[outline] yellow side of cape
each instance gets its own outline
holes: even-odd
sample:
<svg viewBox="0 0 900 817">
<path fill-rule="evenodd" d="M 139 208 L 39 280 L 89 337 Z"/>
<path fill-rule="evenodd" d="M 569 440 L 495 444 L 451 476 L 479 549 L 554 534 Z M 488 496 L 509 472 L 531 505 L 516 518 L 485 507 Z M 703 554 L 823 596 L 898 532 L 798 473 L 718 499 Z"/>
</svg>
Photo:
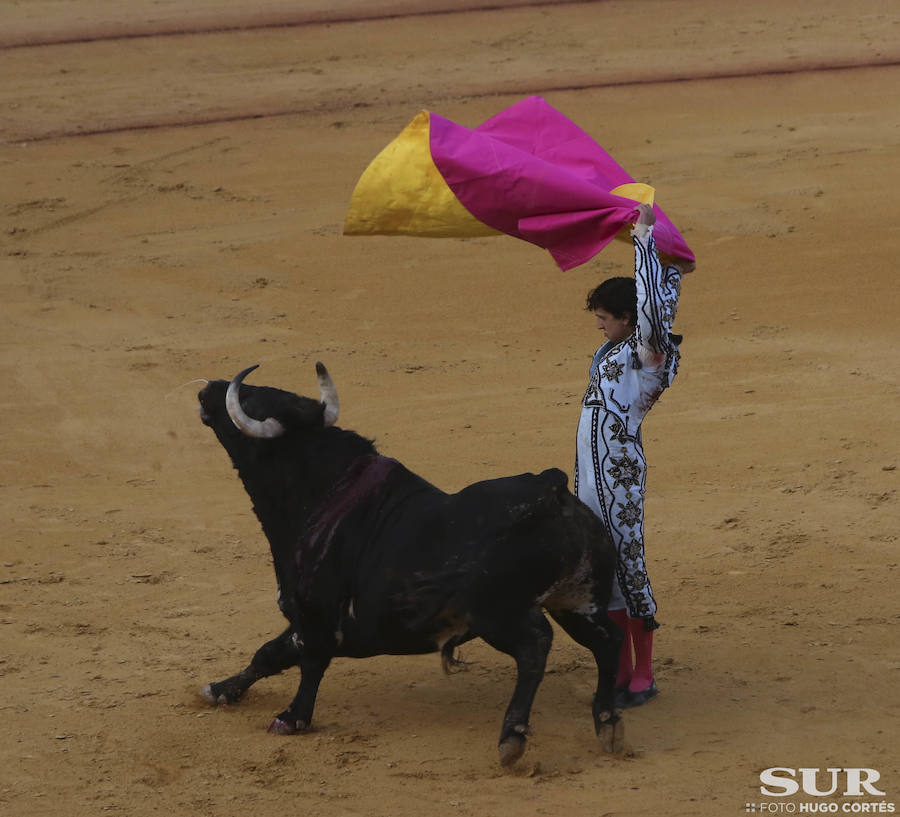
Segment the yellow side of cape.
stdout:
<svg viewBox="0 0 900 817">
<path fill-rule="evenodd" d="M 619 196 L 633 200 L 640 204 L 654 204 L 655 188 L 645 184 L 637 182 L 621 185 L 611 190 L 611 194 Z"/>
<path fill-rule="evenodd" d="M 359 179 L 352 196 L 344 226 L 344 235 L 403 235 L 427 237 L 477 237 L 503 234 L 475 218 L 459 201 L 446 183 L 433 161 L 430 149 L 430 117 L 428 111 L 421 111 L 399 135 L 376 156 Z"/>
</svg>

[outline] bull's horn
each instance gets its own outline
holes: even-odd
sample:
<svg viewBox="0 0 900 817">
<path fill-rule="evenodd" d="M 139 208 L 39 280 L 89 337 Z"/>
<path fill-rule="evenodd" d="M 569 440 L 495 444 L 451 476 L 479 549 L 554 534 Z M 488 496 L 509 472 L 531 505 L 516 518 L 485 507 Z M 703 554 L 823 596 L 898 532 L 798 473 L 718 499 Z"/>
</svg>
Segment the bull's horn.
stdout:
<svg viewBox="0 0 900 817">
<path fill-rule="evenodd" d="M 316 369 L 320 391 L 321 400 L 325 407 L 324 418 L 324 424 L 326 428 L 332 426 L 337 421 L 339 413 L 339 401 L 336 388 L 326 368 L 321 362 L 316 362 Z"/>
<path fill-rule="evenodd" d="M 248 416 L 244 411 L 240 403 L 239 396 L 240 386 L 244 378 L 259 365 L 254 365 L 240 372 L 229 384 L 226 394 L 226 409 L 234 425 L 245 435 L 255 438 L 274 438 L 282 436 L 285 430 L 283 425 L 277 420 L 273 418 L 269 418 L 264 421 L 259 421 Z"/>
</svg>

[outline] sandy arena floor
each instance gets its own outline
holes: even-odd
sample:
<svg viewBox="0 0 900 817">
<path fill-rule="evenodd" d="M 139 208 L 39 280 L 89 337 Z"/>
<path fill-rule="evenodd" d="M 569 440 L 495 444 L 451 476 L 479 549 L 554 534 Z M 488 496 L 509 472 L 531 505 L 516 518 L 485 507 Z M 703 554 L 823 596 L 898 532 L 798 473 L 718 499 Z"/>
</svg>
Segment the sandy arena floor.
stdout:
<svg viewBox="0 0 900 817">
<path fill-rule="evenodd" d="M 900 186 L 900 17 L 894 0 L 726 3 L 704 0 L 555 3 L 371 0 L 219 2 L 4 1 L 0 3 L 0 365 L 4 386 L 0 435 L 0 811 L 5 815 L 245 815 L 294 811 L 312 817 L 742 815 L 754 805 L 893 804 L 900 799 L 898 736 L 898 285 Z M 657 636 L 659 700 L 627 715 L 627 756 L 603 756 L 590 726 L 593 659 L 559 633 L 533 715 L 530 750 L 511 772 L 497 767 L 496 738 L 513 680 L 512 661 L 480 644 L 463 648 L 469 671 L 446 678 L 435 656 L 335 661 L 321 687 L 315 732 L 291 739 L 269 736 L 265 726 L 294 694 L 294 673 L 258 684 L 237 708 L 210 709 L 196 690 L 242 666 L 258 644 L 281 628 L 267 545 L 227 457 L 197 417 L 195 378 L 227 377 L 260 362 L 252 380 L 315 395 L 314 361 L 326 361 L 342 394 L 342 425 L 377 438 L 380 448 L 449 491 L 479 479 L 573 463 L 575 426 L 589 358 L 601 339 L 582 307 L 586 291 L 609 273 L 630 268 L 630 249 L 617 243 L 585 267 L 561 274 L 544 251 L 513 239 L 435 240 L 341 237 L 345 205 L 365 164 L 423 107 L 470 126 L 534 92 L 577 121 L 637 177 L 651 184 L 699 257 L 685 288 L 676 329 L 685 335 L 681 374 L 644 425 L 649 473 L 648 556 L 663 625 Z M 876 768 L 885 797 L 762 797 L 759 773 L 771 767 Z"/>
</svg>

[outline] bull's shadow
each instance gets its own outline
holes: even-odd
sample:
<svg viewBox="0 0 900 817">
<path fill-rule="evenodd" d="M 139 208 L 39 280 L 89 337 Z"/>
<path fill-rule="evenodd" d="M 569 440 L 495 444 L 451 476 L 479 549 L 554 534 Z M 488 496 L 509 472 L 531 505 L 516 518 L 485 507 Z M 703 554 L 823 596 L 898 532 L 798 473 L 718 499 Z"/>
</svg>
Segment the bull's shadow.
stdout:
<svg viewBox="0 0 900 817">
<path fill-rule="evenodd" d="M 439 652 L 446 670 L 459 644 L 477 637 L 515 659 L 517 679 L 499 736 L 500 763 L 508 766 L 524 754 L 530 710 L 544 671 L 553 633 L 544 610 L 594 656 L 599 674 L 592 709 L 595 729 L 607 752 L 622 751 L 625 728 L 614 706 L 614 683 L 622 634 L 606 613 L 616 557 L 602 522 L 568 490 L 566 474 L 556 469 L 475 483 L 454 494 L 445 493 L 391 458 L 380 456 L 370 440 L 335 425 L 339 409 L 337 392 L 323 364 L 317 364 L 320 401 L 277 389 L 245 385 L 242 381 L 256 366 L 244 370 L 231 381 L 210 381 L 199 394 L 202 421 L 212 428 L 238 471 L 271 548 L 279 591 L 279 606 L 289 623 L 285 631 L 258 649 L 249 665 L 234 676 L 206 686 L 200 693 L 212 704 L 235 704 L 255 681 L 298 665 L 302 674 L 295 699 L 270 725 L 269 732 L 291 735 L 309 728 L 319 684 L 332 658 Z"/>
</svg>

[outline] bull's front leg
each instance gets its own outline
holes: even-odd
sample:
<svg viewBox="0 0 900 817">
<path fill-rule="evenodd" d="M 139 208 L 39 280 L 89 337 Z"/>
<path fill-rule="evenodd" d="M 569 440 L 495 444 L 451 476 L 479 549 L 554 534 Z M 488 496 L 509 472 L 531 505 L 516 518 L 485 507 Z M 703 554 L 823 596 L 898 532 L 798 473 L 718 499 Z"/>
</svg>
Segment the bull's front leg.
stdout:
<svg viewBox="0 0 900 817">
<path fill-rule="evenodd" d="M 301 674 L 301 680 L 295 697 L 288 709 L 278 715 L 271 724 L 268 731 L 273 734 L 289 735 L 307 731 L 311 724 L 318 688 L 331 659 L 330 657 L 302 656 L 299 661 Z"/>
<path fill-rule="evenodd" d="M 268 642 L 258 649 L 249 665 L 240 672 L 222 681 L 208 684 L 200 690 L 201 696 L 211 704 L 233 704 L 240 700 L 250 686 L 262 678 L 277 674 L 299 663 L 301 658 L 300 650 L 292 636 L 292 629 L 288 628 L 276 638 Z"/>
</svg>

